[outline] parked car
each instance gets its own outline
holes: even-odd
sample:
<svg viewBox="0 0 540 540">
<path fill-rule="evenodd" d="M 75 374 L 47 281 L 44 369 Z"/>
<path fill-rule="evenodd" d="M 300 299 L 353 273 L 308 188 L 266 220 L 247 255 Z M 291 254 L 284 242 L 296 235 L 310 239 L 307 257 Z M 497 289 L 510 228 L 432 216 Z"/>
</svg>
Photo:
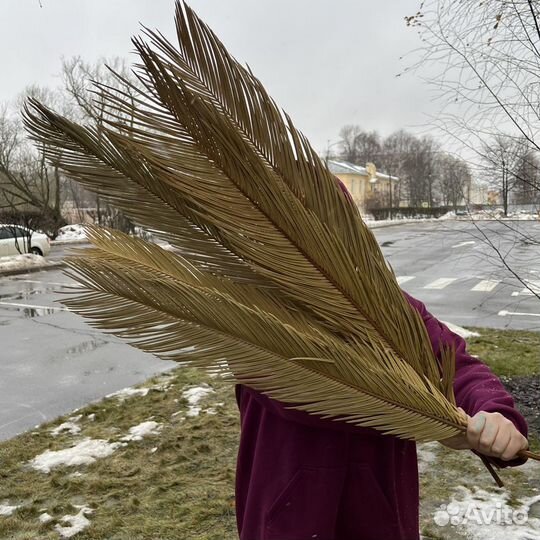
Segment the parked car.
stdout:
<svg viewBox="0 0 540 540">
<path fill-rule="evenodd" d="M 0 257 L 29 253 L 37 255 L 46 256 L 50 251 L 50 240 L 48 236 L 19 225 L 0 224 Z"/>
</svg>

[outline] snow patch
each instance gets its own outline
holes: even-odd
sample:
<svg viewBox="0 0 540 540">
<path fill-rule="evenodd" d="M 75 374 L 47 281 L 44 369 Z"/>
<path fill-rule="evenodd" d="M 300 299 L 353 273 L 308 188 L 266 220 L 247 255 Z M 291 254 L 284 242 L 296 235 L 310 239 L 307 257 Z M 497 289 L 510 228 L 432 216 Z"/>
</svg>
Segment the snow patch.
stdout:
<svg viewBox="0 0 540 540">
<path fill-rule="evenodd" d="M 64 243 L 80 242 L 88 240 L 85 231 L 84 225 L 78 224 L 68 225 L 64 227 L 60 228 L 57 236 L 54 242 L 59 244 Z"/>
<path fill-rule="evenodd" d="M 189 388 L 183 391 L 182 397 L 187 400 L 189 405 L 188 410 L 185 415 L 189 417 L 194 417 L 199 415 L 202 409 L 198 404 L 204 398 L 210 394 L 215 392 L 208 384 L 204 383 L 200 386 L 197 386 Z"/>
<path fill-rule="evenodd" d="M 165 391 L 169 390 L 173 383 L 175 379 L 175 375 L 173 374 L 168 374 L 161 377 L 157 380 L 156 384 L 150 387 L 150 389 L 160 391 Z"/>
<path fill-rule="evenodd" d="M 451 331 L 464 339 L 474 337 L 478 337 L 481 335 L 476 332 L 468 330 L 462 327 L 445 321 L 440 321 Z"/>
<path fill-rule="evenodd" d="M 418 444 L 417 447 L 418 467 L 419 473 L 423 473 L 427 471 L 436 460 L 437 459 L 437 455 L 436 451 L 440 445 L 438 442 L 430 442 L 426 443 Z"/>
<path fill-rule="evenodd" d="M 145 421 L 129 429 L 129 434 L 121 438 L 122 441 L 137 441 L 141 440 L 145 437 L 151 435 L 157 435 L 161 431 L 162 425 L 154 421 Z"/>
<path fill-rule="evenodd" d="M 18 255 L 5 257 L 0 257 L 0 272 L 4 272 L 22 270 L 29 268 L 49 266 L 51 263 L 47 261 L 41 256 L 32 254 L 22 254 Z"/>
<path fill-rule="evenodd" d="M 80 426 L 76 424 L 82 417 L 82 415 L 77 415 L 77 416 L 69 418 L 68 421 L 61 424 L 49 432 L 54 436 L 58 436 L 62 433 L 67 432 L 72 435 L 78 434 L 81 430 Z"/>
<path fill-rule="evenodd" d="M 150 390 L 163 391 L 167 391 L 171 386 L 175 378 L 175 375 L 165 375 L 158 380 L 157 383 L 152 386 L 140 388 L 128 387 L 107 395 L 106 398 L 116 398 L 122 401 L 136 396 L 145 397 Z"/>
<path fill-rule="evenodd" d="M 46 524 L 47 523 L 53 520 L 53 517 L 49 514 L 45 512 L 41 514 L 40 513 L 39 519 L 40 523 Z"/>
<path fill-rule="evenodd" d="M 66 523 L 69 523 L 69 526 L 62 526 L 58 524 L 55 526 L 55 530 L 64 538 L 69 538 L 81 532 L 90 525 L 90 521 L 86 518 L 86 514 L 90 514 L 94 511 L 90 508 L 84 506 L 75 508 L 80 508 L 78 513 L 74 515 L 65 515 L 59 520 Z"/>
<path fill-rule="evenodd" d="M 119 443 L 111 443 L 107 440 L 86 438 L 72 447 L 57 451 L 48 450 L 37 456 L 28 463 L 37 470 L 48 474 L 52 469 L 61 466 L 73 466 L 90 464 L 101 458 L 107 457 L 123 444 Z"/>
<path fill-rule="evenodd" d="M 21 506 L 19 505 L 10 505 L 6 503 L 4 504 L 0 504 L 0 516 L 8 516 L 12 515 L 15 510 Z"/>
<path fill-rule="evenodd" d="M 125 400 L 135 396 L 139 396 L 143 397 L 147 395 L 150 389 L 148 388 L 138 388 L 128 387 L 107 395 L 106 398 L 116 398 L 121 401 L 125 401 Z"/>
</svg>

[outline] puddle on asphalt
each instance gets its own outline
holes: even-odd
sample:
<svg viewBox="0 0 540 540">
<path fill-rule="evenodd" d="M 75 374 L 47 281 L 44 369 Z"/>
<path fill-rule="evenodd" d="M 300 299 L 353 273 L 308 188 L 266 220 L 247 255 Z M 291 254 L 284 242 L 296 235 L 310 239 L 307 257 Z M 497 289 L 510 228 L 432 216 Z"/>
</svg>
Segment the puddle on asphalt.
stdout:
<svg viewBox="0 0 540 540">
<path fill-rule="evenodd" d="M 53 308 L 30 308 L 24 307 L 26 308 L 20 308 L 23 312 L 25 318 L 32 318 L 45 316 L 50 315 L 60 310 Z"/>
<path fill-rule="evenodd" d="M 396 242 L 394 241 L 386 241 L 382 243 L 381 242 L 381 247 L 386 247 L 391 246 Z"/>
<path fill-rule="evenodd" d="M 63 311 L 61 309 L 52 307 L 48 308 L 44 307 L 35 308 L 31 307 L 17 306 L 10 305 L 0 304 L 0 309 L 2 310 L 15 311 L 19 312 L 26 318 L 31 318 L 42 317 Z"/>
<path fill-rule="evenodd" d="M 45 294 L 52 292 L 59 292 L 56 287 L 43 287 L 45 288 L 31 289 L 25 290 L 12 293 L 8 294 L 0 294 L 0 300 L 24 300 L 28 299 L 34 295 Z"/>
<path fill-rule="evenodd" d="M 89 341 L 83 342 L 75 346 L 70 348 L 65 351 L 65 355 L 74 356 L 85 354 L 93 351 L 102 346 L 106 345 L 108 342 L 101 340 L 91 340 Z"/>
</svg>

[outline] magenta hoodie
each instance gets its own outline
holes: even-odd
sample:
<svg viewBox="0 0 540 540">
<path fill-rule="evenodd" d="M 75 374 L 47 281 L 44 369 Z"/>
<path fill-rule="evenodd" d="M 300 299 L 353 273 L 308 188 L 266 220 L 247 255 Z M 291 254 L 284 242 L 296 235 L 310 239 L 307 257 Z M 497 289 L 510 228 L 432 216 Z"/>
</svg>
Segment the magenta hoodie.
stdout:
<svg viewBox="0 0 540 540">
<path fill-rule="evenodd" d="M 241 540 L 419 540 L 419 500 L 416 444 L 412 442 L 381 434 L 372 429 L 358 427 L 291 409 L 245 386 L 237 385 L 236 394 L 241 416 L 241 438 L 237 464 L 236 493 L 237 524 Z M 499 380 L 481 361 L 468 354 L 465 342 L 429 313 L 421 302 L 407 295 L 410 303 L 421 315 L 428 331 L 433 348 L 438 357 L 439 343 L 455 343 L 457 352 L 456 373 L 454 386 L 457 403 L 471 416 L 480 411 L 499 412 L 512 421 L 523 434 L 527 436 L 527 425 Z M 485 483 L 492 482 L 491 477 L 486 473 Z"/>
</svg>

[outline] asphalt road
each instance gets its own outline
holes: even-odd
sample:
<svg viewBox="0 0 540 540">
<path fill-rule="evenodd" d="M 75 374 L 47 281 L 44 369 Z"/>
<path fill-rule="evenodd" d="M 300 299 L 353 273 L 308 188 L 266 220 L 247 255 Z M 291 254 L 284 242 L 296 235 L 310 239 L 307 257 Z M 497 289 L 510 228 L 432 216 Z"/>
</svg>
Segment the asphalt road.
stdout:
<svg viewBox="0 0 540 540">
<path fill-rule="evenodd" d="M 67 311 L 57 302 L 73 283 L 59 269 L 0 278 L 0 323 L 2 376 L 0 380 L 0 439 L 8 438 L 117 390 L 143 381 L 152 375 L 171 368 L 175 364 L 156 359 L 92 328 L 79 317 Z M 472 224 L 461 222 L 430 222 L 386 227 L 373 230 L 384 252 L 406 291 L 426 303 L 429 310 L 443 320 L 461 325 L 540 330 L 540 300 L 526 291 L 523 287 L 498 260 L 492 248 L 488 247 Z M 482 223 L 481 229 L 507 257 L 509 264 L 540 291 L 540 246 L 531 244 L 527 238 L 540 239 L 540 223 L 520 223 L 521 236 L 511 235 L 501 223 Z M 51 259 L 62 259 L 66 246 L 54 246 Z"/>
<path fill-rule="evenodd" d="M 479 230 L 470 222 L 434 222 L 410 224 L 373 229 L 387 259 L 392 266 L 403 289 L 426 304 L 429 311 L 443 320 L 463 326 L 484 326 L 494 328 L 522 329 L 540 331 L 540 299 L 524 287 L 513 274 L 511 270 L 527 282 L 529 288 L 540 295 L 540 222 L 523 222 L 506 223 L 490 222 L 478 222 Z M 502 255 L 508 267 L 501 260 L 496 250 Z M 509 226 L 518 230 L 509 230 Z"/>
<path fill-rule="evenodd" d="M 59 269 L 0 278 L 0 323 L 2 376 L 0 380 L 0 440 L 8 438 L 105 396 L 122 388 L 142 382 L 155 374 L 173 367 L 175 363 L 159 360 L 91 327 L 78 316 L 65 310 L 57 303 L 71 282 Z"/>
</svg>

